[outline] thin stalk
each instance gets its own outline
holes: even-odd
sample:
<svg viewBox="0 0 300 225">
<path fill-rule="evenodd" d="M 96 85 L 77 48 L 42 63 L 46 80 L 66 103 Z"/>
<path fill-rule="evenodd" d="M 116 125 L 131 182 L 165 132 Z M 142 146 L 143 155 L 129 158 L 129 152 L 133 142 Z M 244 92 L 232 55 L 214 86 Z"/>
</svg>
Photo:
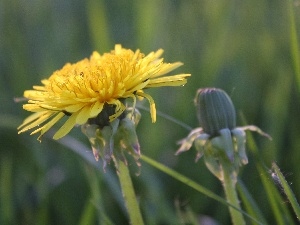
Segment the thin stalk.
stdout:
<svg viewBox="0 0 300 225">
<path fill-rule="evenodd" d="M 228 203 L 234 206 L 241 211 L 240 202 L 237 195 L 236 187 L 237 177 L 236 172 L 232 167 L 232 163 L 230 162 L 226 159 L 221 159 L 223 157 L 220 157 L 220 161 L 219 160 L 222 170 L 223 178 L 222 182 L 226 197 Z M 232 223 L 235 225 L 244 225 L 245 221 L 243 215 L 238 211 L 231 207 L 229 207 L 230 214 L 232 219 Z"/>
<path fill-rule="evenodd" d="M 296 22 L 294 12 L 294 1 L 290 0 L 288 2 L 288 12 L 290 23 L 290 47 L 293 63 L 296 79 L 298 86 L 299 89 L 300 87 L 300 64 L 299 62 L 300 58 L 298 40 L 296 25 Z"/>
<path fill-rule="evenodd" d="M 125 204 L 126 205 L 130 220 L 130 224 L 133 225 L 142 225 L 144 224 L 139 207 L 134 190 L 133 186 L 128 167 L 123 161 L 118 161 L 118 174 L 121 187 Z"/>
</svg>

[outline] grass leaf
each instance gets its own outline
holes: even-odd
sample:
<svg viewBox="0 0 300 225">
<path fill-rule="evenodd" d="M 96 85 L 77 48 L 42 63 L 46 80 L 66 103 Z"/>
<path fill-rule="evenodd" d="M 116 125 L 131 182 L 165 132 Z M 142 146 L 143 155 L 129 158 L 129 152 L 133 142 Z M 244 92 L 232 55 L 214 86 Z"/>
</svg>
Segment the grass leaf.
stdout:
<svg viewBox="0 0 300 225">
<path fill-rule="evenodd" d="M 264 224 L 268 224 L 266 220 L 263 215 L 263 214 L 255 201 L 244 184 L 240 179 L 238 179 L 237 188 L 239 195 L 241 198 L 241 200 L 245 208 L 247 213 L 253 217 L 256 218 Z M 252 222 L 251 220 L 252 224 L 256 224 L 253 220 Z"/>
<path fill-rule="evenodd" d="M 300 221 L 300 207 L 298 202 L 294 194 L 289 185 L 285 179 L 279 168 L 275 162 L 273 162 L 272 165 L 272 167 L 276 174 L 276 179 L 278 178 L 280 183 L 278 183 L 282 186 L 283 190 L 287 197 L 296 215 L 298 220 Z"/>
<path fill-rule="evenodd" d="M 175 171 L 144 155 L 142 155 L 141 159 L 147 163 L 172 177 L 181 182 L 192 188 L 205 195 L 219 202 L 235 209 L 249 218 L 257 222 L 257 224 L 263 224 L 245 212 L 237 209 L 237 208 L 227 202 L 226 200 L 215 194 L 208 189 L 199 184 L 185 176 Z"/>
</svg>

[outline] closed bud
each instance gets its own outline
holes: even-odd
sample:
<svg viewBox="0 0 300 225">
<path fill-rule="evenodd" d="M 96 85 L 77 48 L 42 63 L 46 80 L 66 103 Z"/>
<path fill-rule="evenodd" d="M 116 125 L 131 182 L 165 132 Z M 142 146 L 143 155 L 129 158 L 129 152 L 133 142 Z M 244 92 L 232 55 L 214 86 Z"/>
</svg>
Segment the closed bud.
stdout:
<svg viewBox="0 0 300 225">
<path fill-rule="evenodd" d="M 206 88 L 198 90 L 195 98 L 195 102 L 197 110 L 197 115 L 200 125 L 203 129 L 204 133 L 208 134 L 212 137 L 218 136 L 220 135 L 219 131 L 225 128 L 231 129 L 235 128 L 236 124 L 236 115 L 234 106 L 230 98 L 223 90 L 215 88 Z"/>
</svg>

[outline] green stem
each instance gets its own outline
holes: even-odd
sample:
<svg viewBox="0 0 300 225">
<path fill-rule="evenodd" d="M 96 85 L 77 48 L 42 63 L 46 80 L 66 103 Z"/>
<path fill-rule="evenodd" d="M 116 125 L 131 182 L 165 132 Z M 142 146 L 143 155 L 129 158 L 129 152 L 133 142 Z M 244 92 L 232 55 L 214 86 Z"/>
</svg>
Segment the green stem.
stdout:
<svg viewBox="0 0 300 225">
<path fill-rule="evenodd" d="M 229 160 L 225 158 L 226 159 L 220 159 L 220 163 L 222 170 L 223 179 L 222 182 L 226 197 L 227 201 L 236 208 L 240 210 L 241 210 L 240 203 L 239 199 L 238 198 L 236 188 L 237 176 L 237 172 L 233 168 L 232 164 Z M 232 223 L 235 225 L 244 225 L 245 223 L 244 217 L 243 217 L 242 213 L 231 207 L 229 207 L 230 214 L 232 219 Z"/>
<path fill-rule="evenodd" d="M 142 225 L 144 224 L 138 204 L 135 194 L 133 186 L 128 167 L 124 162 L 120 161 L 118 161 L 118 174 L 121 187 L 125 204 L 127 208 L 130 220 L 130 224 L 133 225 Z"/>
</svg>

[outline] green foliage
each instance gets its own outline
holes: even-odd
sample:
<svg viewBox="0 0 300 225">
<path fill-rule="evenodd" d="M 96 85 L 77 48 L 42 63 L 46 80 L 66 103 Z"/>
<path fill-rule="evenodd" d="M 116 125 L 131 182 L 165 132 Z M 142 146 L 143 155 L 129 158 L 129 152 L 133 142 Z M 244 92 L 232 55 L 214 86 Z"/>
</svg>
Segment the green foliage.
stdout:
<svg viewBox="0 0 300 225">
<path fill-rule="evenodd" d="M 167 62 L 181 61 L 185 64 L 177 71 L 192 74 L 185 87 L 163 88 L 149 91 L 155 100 L 158 110 L 183 122 L 192 128 L 199 126 L 193 101 L 197 88 L 217 87 L 225 90 L 230 96 L 238 112 L 242 111 L 249 124 L 257 125 L 272 136 L 272 142 L 255 135 L 248 142 L 248 152 L 249 164 L 242 168 L 239 177 L 244 183 L 239 187 L 243 211 L 264 224 L 297 224 L 297 219 L 289 204 L 289 200 L 276 189 L 277 185 L 272 178 L 271 166 L 274 160 L 284 174 L 292 174 L 285 177 L 297 200 L 300 195 L 300 172 L 298 168 L 300 155 L 299 78 L 299 44 L 300 8 L 291 1 L 268 1 L 264 0 L 242 1 L 179 0 L 125 1 L 106 1 L 102 0 L 74 1 L 38 1 L 2 0 L 0 4 L 0 185 L 0 224 L 129 224 L 114 166 L 110 164 L 104 173 L 101 162 L 93 159 L 88 141 L 78 128 L 74 128 L 69 136 L 58 142 L 51 139 L 53 132 L 45 136 L 41 143 L 27 133 L 18 135 L 16 128 L 29 113 L 22 110 L 21 103 L 14 102 L 14 98 L 23 96 L 23 91 L 35 85 L 68 62 L 75 62 L 90 55 L 94 49 L 102 52 L 111 50 L 116 42 L 127 48 L 139 48 L 146 53 L 161 48 L 165 49 L 164 57 Z M 140 176 L 135 176 L 139 171 L 134 162 L 129 162 L 133 183 L 137 194 L 145 224 L 195 224 L 207 217 L 217 224 L 230 224 L 230 218 L 227 205 L 212 199 L 142 161 Z M 161 116 L 152 125 L 149 113 L 142 111 L 142 118 L 137 130 L 142 153 L 181 174 L 224 199 L 224 194 L 220 183 L 205 167 L 203 160 L 193 163 L 197 152 L 193 150 L 179 156 L 174 155 L 178 147 L 175 143 L 188 135 L 188 130 Z M 248 223 L 257 224 L 246 216 Z M 243 125 L 238 116 L 237 126 Z"/>
<path fill-rule="evenodd" d="M 300 217 L 300 207 L 298 202 L 295 196 L 288 183 L 285 179 L 279 168 L 276 164 L 277 163 L 272 163 L 272 167 L 274 171 L 274 173 L 272 173 L 272 177 L 275 182 L 280 190 L 285 194 L 295 213 L 299 221 Z"/>
</svg>

